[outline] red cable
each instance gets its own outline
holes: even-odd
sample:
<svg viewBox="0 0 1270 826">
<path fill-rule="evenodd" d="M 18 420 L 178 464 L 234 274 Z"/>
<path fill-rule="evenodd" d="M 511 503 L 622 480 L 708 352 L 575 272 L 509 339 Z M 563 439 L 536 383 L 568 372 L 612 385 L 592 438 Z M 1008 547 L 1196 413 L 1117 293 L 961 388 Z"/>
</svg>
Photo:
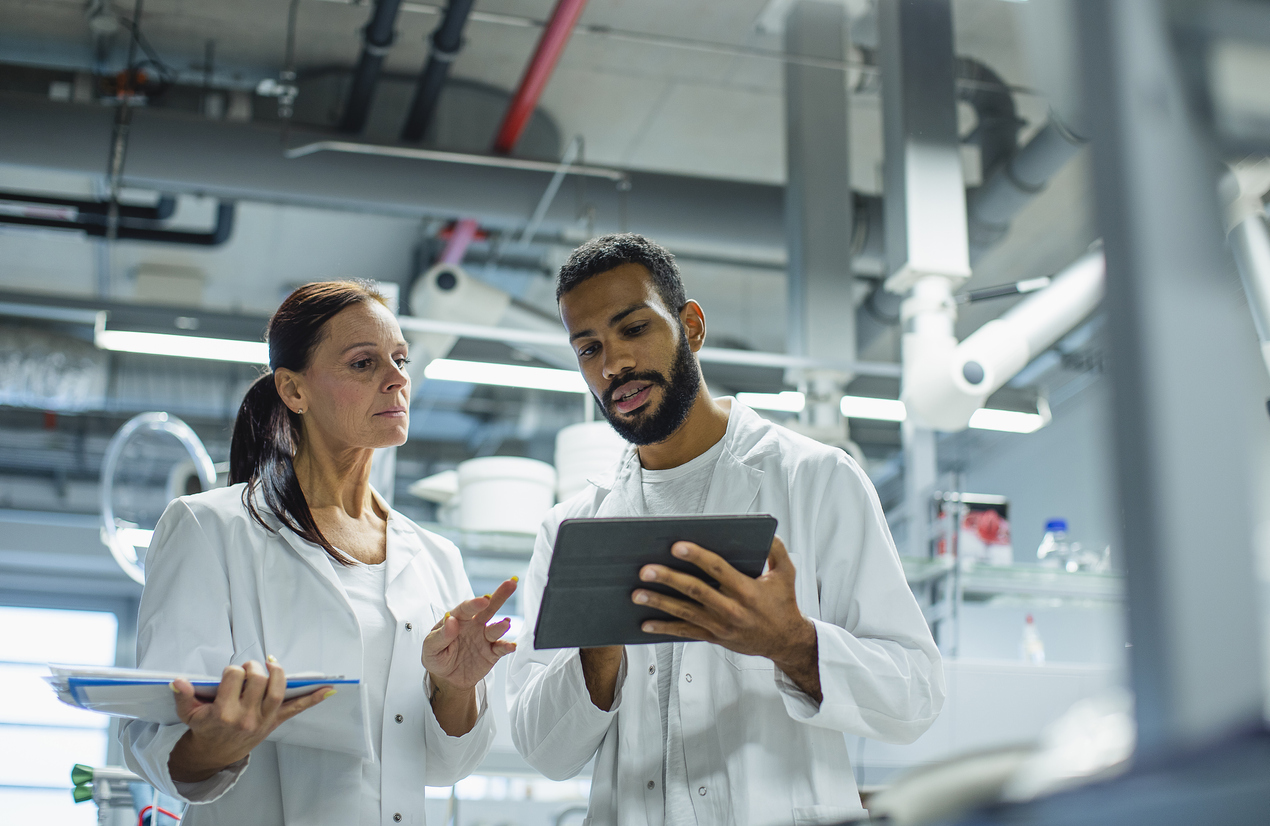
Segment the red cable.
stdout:
<svg viewBox="0 0 1270 826">
<path fill-rule="evenodd" d="M 138 826 L 144 826 L 144 815 L 153 809 L 159 813 L 168 816 L 179 823 L 180 819 L 178 815 L 159 807 L 149 805 L 140 810 L 138 821 Z"/>
</svg>

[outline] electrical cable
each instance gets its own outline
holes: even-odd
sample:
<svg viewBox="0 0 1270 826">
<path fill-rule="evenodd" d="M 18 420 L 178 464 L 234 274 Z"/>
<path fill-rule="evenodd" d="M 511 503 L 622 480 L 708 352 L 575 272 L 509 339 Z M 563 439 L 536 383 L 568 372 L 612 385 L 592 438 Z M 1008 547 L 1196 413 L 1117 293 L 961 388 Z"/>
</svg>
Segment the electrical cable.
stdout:
<svg viewBox="0 0 1270 826">
<path fill-rule="evenodd" d="M 138 818 L 138 822 L 137 826 L 146 826 L 145 815 L 152 810 L 169 817 L 179 823 L 181 816 L 160 807 L 153 805 L 149 805 L 141 809 Z M 154 826 L 154 816 L 151 814 L 151 826 Z"/>
</svg>

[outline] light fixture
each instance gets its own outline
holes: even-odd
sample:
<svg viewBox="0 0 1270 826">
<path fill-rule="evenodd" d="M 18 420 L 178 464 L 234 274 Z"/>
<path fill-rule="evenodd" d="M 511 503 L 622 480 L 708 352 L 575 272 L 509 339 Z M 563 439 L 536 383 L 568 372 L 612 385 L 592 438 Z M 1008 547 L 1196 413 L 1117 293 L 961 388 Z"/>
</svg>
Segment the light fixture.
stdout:
<svg viewBox="0 0 1270 826">
<path fill-rule="evenodd" d="M 990 430 L 1019 433 L 1031 433 L 1043 427 L 1047 422 L 1047 417 L 1039 413 L 1035 413 L 989 408 L 981 408 L 972 414 L 968 427 L 976 429 Z"/>
<path fill-rule="evenodd" d="M 114 351 L 253 364 L 268 364 L 268 346 L 265 342 L 122 330 L 107 330 L 102 313 L 94 329 L 94 344 L 100 349 Z"/>
<path fill-rule="evenodd" d="M 585 394 L 590 392 L 580 373 L 576 371 L 500 363 L 481 362 L 446 359 L 434 359 L 425 366 L 424 375 L 427 379 L 489 385 Z"/>
<path fill-rule="evenodd" d="M 981 408 L 972 415 L 968 427 L 975 429 L 1020 433 L 1032 433 L 1049 423 L 1048 407 L 1042 403 L 1037 413 L 989 408 Z M 901 422 L 908 417 L 903 401 L 859 396 L 843 396 L 840 408 L 843 416 L 851 418 Z"/>
<path fill-rule="evenodd" d="M 776 393 L 737 392 L 736 396 L 737 400 L 750 408 L 757 409 L 793 413 L 801 412 L 805 406 L 805 397 L 803 393 L 796 391 L 783 391 Z"/>
<path fill-rule="evenodd" d="M 906 419 L 906 410 L 902 401 L 872 397 L 846 395 L 842 398 L 840 406 L 843 417 L 901 422 Z"/>
</svg>

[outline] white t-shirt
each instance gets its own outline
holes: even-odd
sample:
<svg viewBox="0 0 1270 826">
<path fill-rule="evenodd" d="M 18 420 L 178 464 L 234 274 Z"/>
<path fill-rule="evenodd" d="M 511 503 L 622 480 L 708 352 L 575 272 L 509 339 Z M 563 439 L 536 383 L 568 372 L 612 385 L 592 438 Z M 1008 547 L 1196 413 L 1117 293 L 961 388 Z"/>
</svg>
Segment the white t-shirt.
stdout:
<svg viewBox="0 0 1270 826">
<path fill-rule="evenodd" d="M 360 629 L 363 648 L 363 664 L 361 680 L 369 711 L 369 723 L 374 752 L 372 759 L 363 760 L 359 826 L 380 826 L 381 767 L 383 720 L 388 677 L 394 647 L 395 621 L 386 604 L 387 562 L 371 565 L 358 563 L 351 566 L 341 565 L 332 560 L 332 564 L 343 585 L 354 610 Z"/>
<path fill-rule="evenodd" d="M 658 674 L 658 695 L 664 747 L 663 760 L 664 826 L 693 826 L 697 821 L 688 784 L 678 690 L 684 643 L 659 643 L 654 645 Z M 724 446 L 721 439 L 703 454 L 680 466 L 663 470 L 640 469 L 646 513 L 651 516 L 698 515 L 702 513 L 708 494 L 710 481 Z"/>
</svg>

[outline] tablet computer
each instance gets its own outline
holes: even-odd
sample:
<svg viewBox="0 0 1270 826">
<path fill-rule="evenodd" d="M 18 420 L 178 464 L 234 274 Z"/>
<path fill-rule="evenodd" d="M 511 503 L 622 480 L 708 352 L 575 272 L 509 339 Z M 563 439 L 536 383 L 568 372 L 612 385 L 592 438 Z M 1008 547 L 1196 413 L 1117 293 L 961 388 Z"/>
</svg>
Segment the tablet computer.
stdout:
<svg viewBox="0 0 1270 826">
<path fill-rule="evenodd" d="M 639 587 L 687 599 L 666 585 L 640 581 L 639 572 L 644 565 L 655 563 L 694 575 L 713 586 L 718 584 L 696 566 L 672 555 L 670 546 L 679 541 L 693 542 L 720 555 L 741 572 L 753 578 L 762 574 L 778 522 L 770 515 L 693 516 L 568 519 L 560 524 L 535 629 L 535 649 L 574 648 L 681 641 L 680 637 L 644 633 L 640 625 L 648 619 L 677 619 L 661 611 L 632 602 L 631 595 Z"/>
</svg>

